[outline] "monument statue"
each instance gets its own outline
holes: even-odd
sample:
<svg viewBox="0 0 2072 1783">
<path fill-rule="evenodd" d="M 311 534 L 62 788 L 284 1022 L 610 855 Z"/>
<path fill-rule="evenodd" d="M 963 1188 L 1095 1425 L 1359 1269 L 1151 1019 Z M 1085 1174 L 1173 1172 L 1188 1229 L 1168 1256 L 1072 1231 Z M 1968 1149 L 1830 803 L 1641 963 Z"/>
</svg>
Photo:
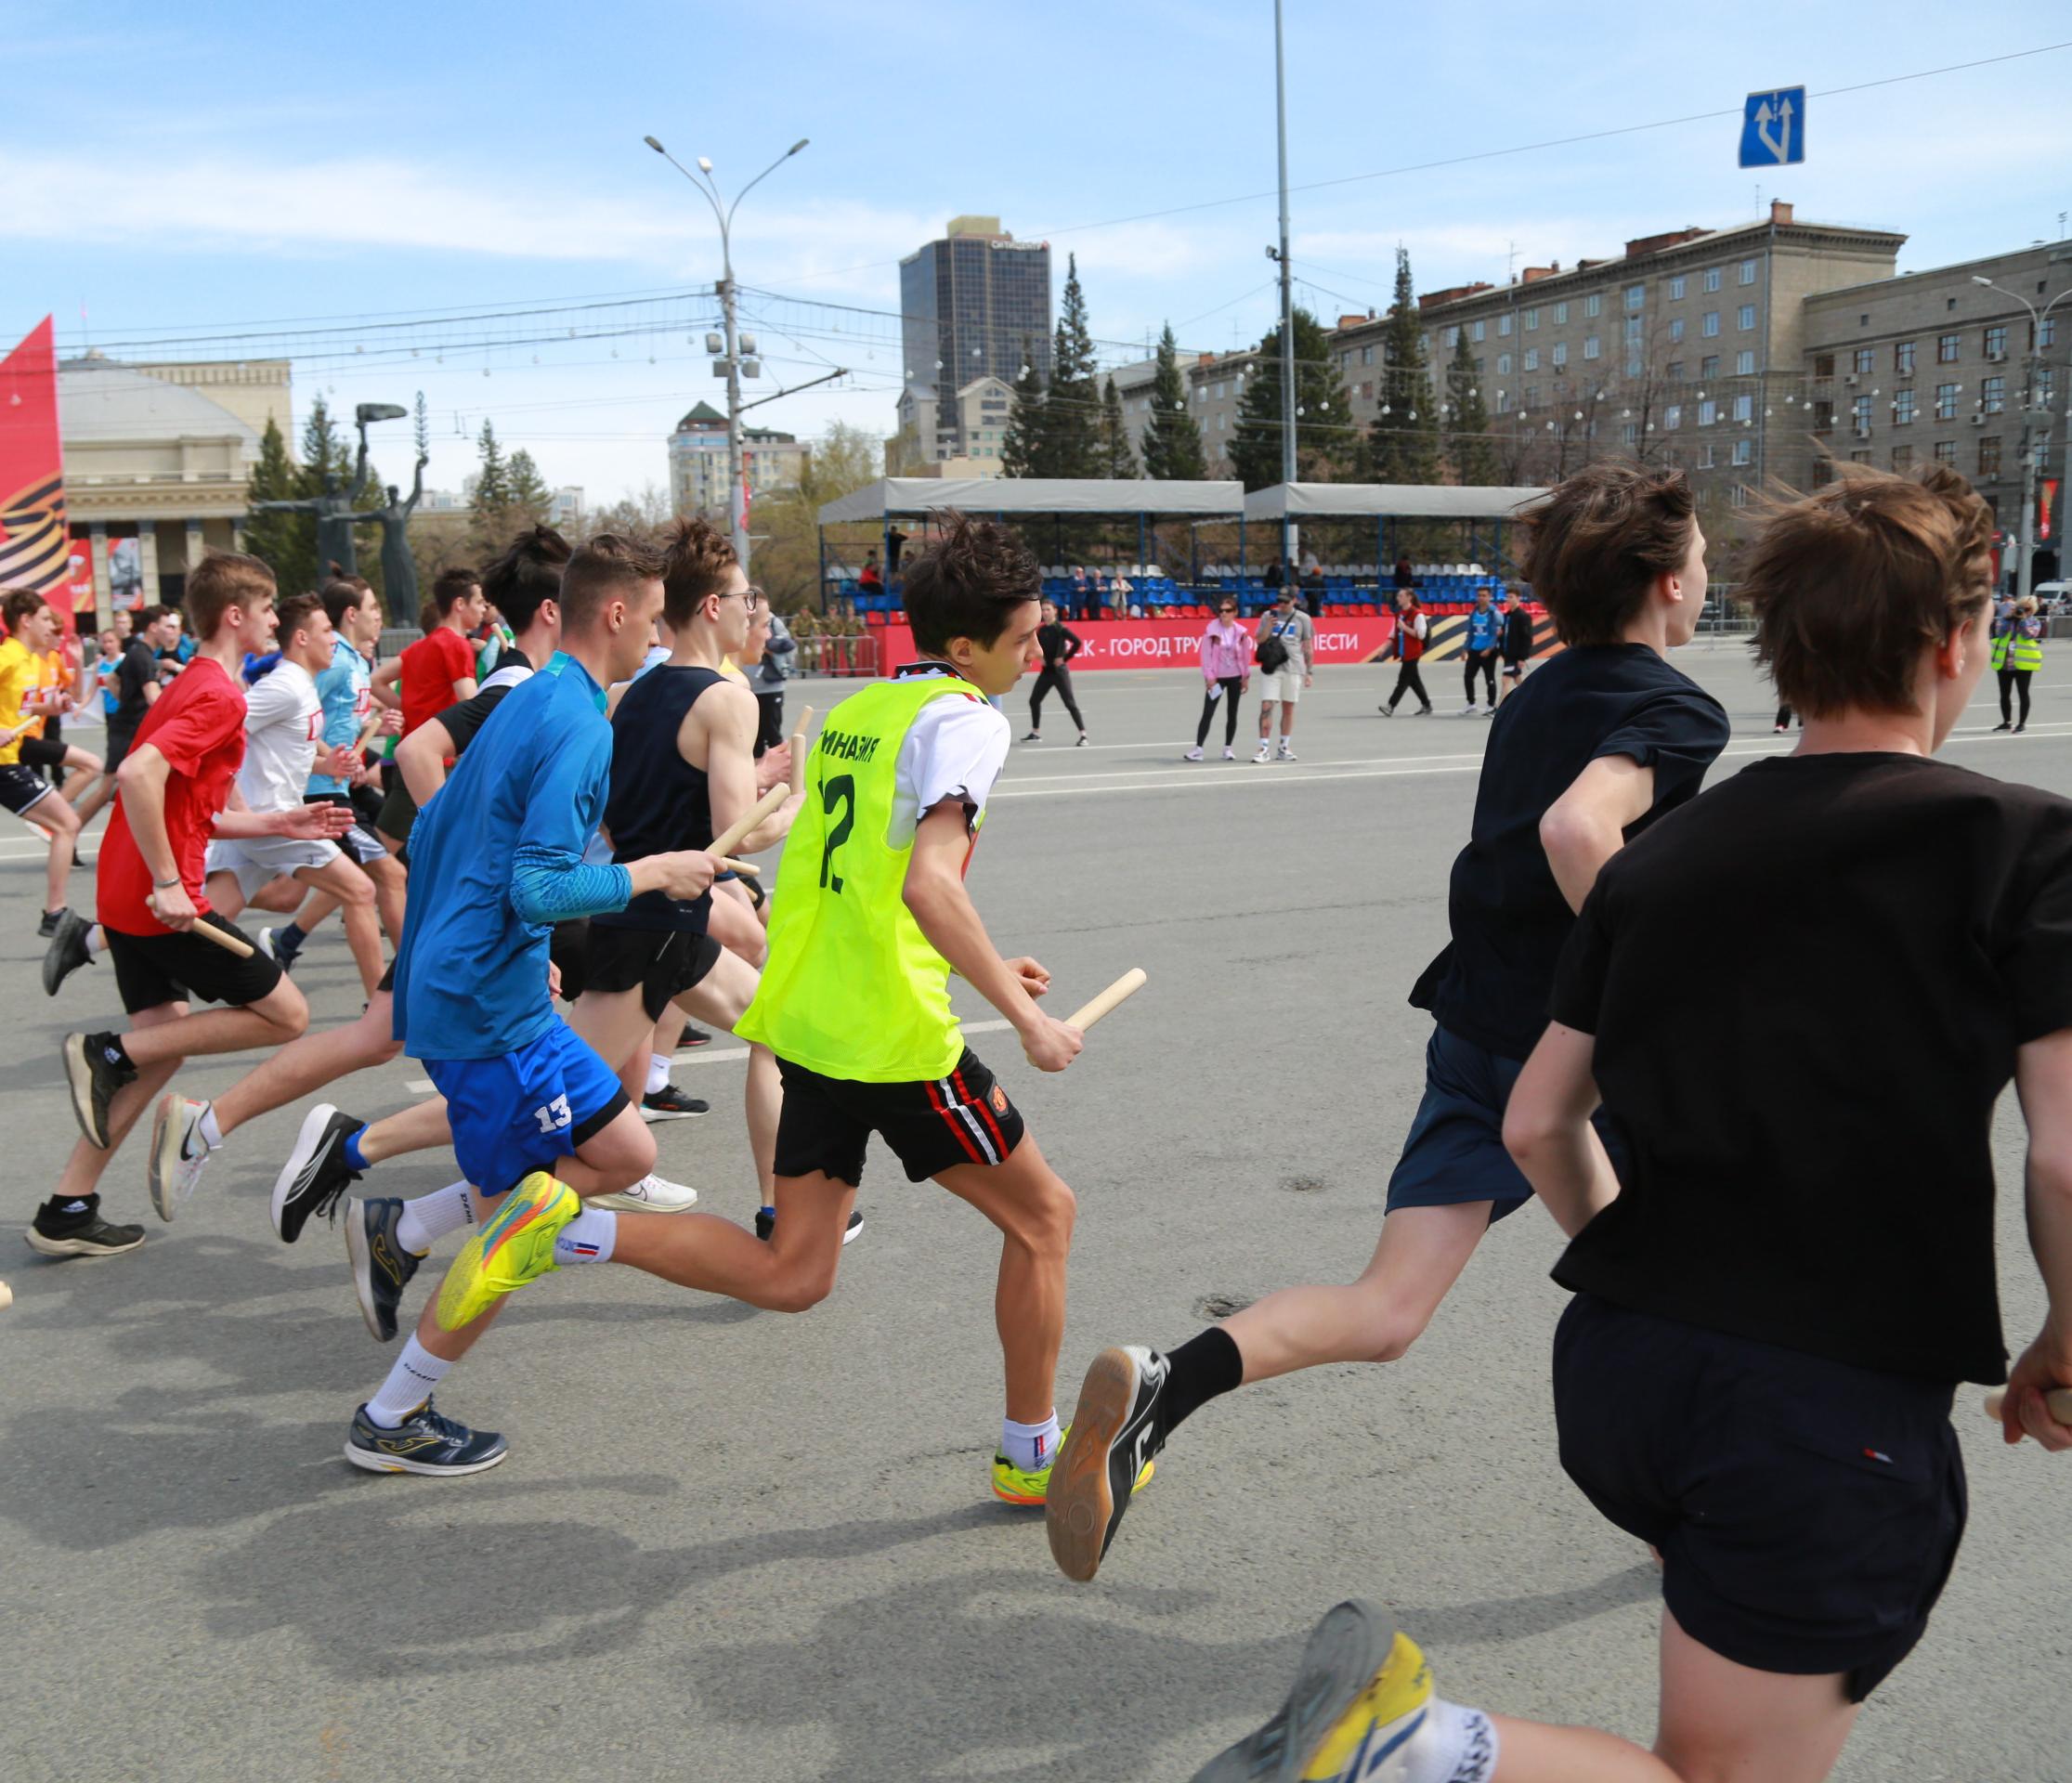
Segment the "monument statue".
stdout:
<svg viewBox="0 0 2072 1783">
<path fill-rule="evenodd" d="M 381 508 L 358 511 L 353 516 L 354 522 L 376 522 L 383 527 L 379 553 L 383 578 L 384 601 L 392 623 L 407 625 L 415 623 L 419 606 L 418 579 L 408 540 L 409 517 L 423 496 L 423 472 L 429 460 L 422 455 L 417 459 L 412 489 L 408 501 L 401 501 L 397 485 L 386 486 L 387 504 Z"/>
<path fill-rule="evenodd" d="M 355 505 L 366 489 L 369 479 L 369 449 L 366 430 L 371 422 L 403 417 L 408 411 L 394 404 L 359 404 L 356 410 L 358 445 L 352 484 L 344 489 L 336 474 L 326 470 L 322 494 L 306 498 L 261 501 L 251 504 L 253 512 L 289 512 L 311 514 L 316 519 L 317 576 L 319 586 L 335 573 L 350 576 L 358 574 L 353 525 L 358 516 Z M 411 579 L 413 614 L 414 610 L 414 576 Z"/>
</svg>

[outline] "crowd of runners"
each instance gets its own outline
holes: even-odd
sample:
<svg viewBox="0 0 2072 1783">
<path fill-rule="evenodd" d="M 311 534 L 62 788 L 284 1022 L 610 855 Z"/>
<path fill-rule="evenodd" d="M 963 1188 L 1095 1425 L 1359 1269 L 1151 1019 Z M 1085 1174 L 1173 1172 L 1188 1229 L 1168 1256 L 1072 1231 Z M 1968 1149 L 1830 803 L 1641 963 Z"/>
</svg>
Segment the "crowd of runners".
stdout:
<svg viewBox="0 0 2072 1783">
<path fill-rule="evenodd" d="M 612 1263 L 775 1311 L 804 1310 L 832 1292 L 874 1133 L 912 1181 L 932 1178 L 998 1229 L 1002 1412 L 990 1490 L 1043 1513 L 1054 1562 L 1073 1581 L 1097 1577 L 1157 1455 L 1216 1399 L 1321 1363 L 1393 1361 L 1415 1343 L 1491 1225 L 1538 1196 L 1569 1237 L 1554 1274 L 1573 1295 L 1552 1342 L 1561 1464 L 1596 1509 L 1658 1555 L 1663 1593 L 1661 1728 L 1652 1752 L 1604 1733 L 1520 1721 L 1441 1698 L 1412 1634 L 1362 1601 L 1324 1616 L 1283 1711 L 1200 1776 L 1439 1783 L 1820 1778 L 1834 1764 L 1863 1699 L 1920 1640 L 1961 1536 L 1966 1490 L 1950 1413 L 1959 1383 L 2003 1384 L 2006 1438 L 2071 1449 L 2072 1192 L 2072 801 L 1934 760 L 1995 652 L 1988 508 L 1948 470 L 1903 478 L 1857 468 L 1761 522 L 1740 591 L 1757 614 L 1757 654 L 1804 726 L 1799 747 L 1701 791 L 1729 735 L 1722 708 L 1670 662 L 1704 605 L 1706 542 L 1680 475 L 1596 465 L 1528 512 L 1525 572 L 1564 644 L 1526 675 L 1532 627 L 1512 598 L 1469 616 L 1464 693 L 1493 716 L 1471 830 L 1446 888 L 1452 940 L 1408 990 L 1432 1019 L 1424 1096 L 1394 1168 L 1375 1253 L 1350 1282 L 1284 1288 L 1166 1349 L 1128 1341 L 1094 1358 L 1067 1423 L 1055 1401 L 1075 1198 L 950 1009 L 951 972 L 1001 1014 L 1037 1071 L 1066 1071 L 1084 1035 L 1045 1011 L 1046 969 L 997 951 L 964 880 L 1013 733 L 995 702 L 1036 670 L 1030 736 L 1052 691 L 1086 740 L 1067 666 L 1077 646 L 1008 529 L 954 516 L 904 576 L 917 658 L 841 700 L 799 759 L 738 666 L 758 660 L 768 611 L 723 536 L 692 519 L 658 540 L 527 530 L 482 572 L 441 579 L 425 638 L 378 667 L 379 601 L 352 579 L 282 599 L 259 559 L 216 553 L 188 577 L 183 656 L 162 612 L 120 644 L 106 760 L 29 732 L 61 705 L 43 679 L 58 620 L 35 595 L 8 596 L 0 663 L 0 800 L 51 838 L 44 989 L 122 1005 L 127 1025 L 70 1034 L 62 1063 L 80 1137 L 27 1235 L 56 1258 L 131 1252 L 146 1234 L 102 1213 L 104 1173 L 148 1112 L 144 1185 L 159 1219 L 175 1221 L 238 1127 L 408 1052 L 437 1093 L 381 1121 L 313 1101 L 269 1202 L 281 1241 L 332 1215 L 363 1321 L 395 1360 L 339 1422 L 346 1461 L 369 1471 L 463 1476 L 504 1461 L 506 1438 L 438 1410 L 434 1397 L 513 1295 L 554 1272 Z M 692 1021 L 749 1043 L 738 1220 L 657 1175 L 652 1120 L 699 1112 L 667 1074 Z M 1259 761 L 1288 758 L 1312 636 L 1291 591 L 1252 629 L 1227 604 L 1203 635 L 1199 761 L 1220 705 L 1226 761 L 1256 672 Z M 2027 1223 L 2051 1311 L 2010 1366 L 1995 1292 L 1989 1115 L 2012 1080 L 2028 1128 Z M 368 998 L 357 1022 L 314 1030 L 291 968 L 334 909 Z M 65 906 L 79 812 L 35 767 L 113 787 L 90 920 Z M 450 1147 L 457 1179 L 410 1200 L 379 1192 L 389 1159 Z M 185 1059 L 253 1050 L 259 1062 L 207 1102 L 174 1085 Z M 1398 619 L 1393 710 L 1414 694 L 1426 629 L 1412 594 Z M 405 1334 L 410 1285 L 446 1239 L 456 1250 Z M 1693 949 L 1694 934 L 1755 935 L 1753 947 Z M 767 890 L 754 858 L 786 844 Z"/>
</svg>

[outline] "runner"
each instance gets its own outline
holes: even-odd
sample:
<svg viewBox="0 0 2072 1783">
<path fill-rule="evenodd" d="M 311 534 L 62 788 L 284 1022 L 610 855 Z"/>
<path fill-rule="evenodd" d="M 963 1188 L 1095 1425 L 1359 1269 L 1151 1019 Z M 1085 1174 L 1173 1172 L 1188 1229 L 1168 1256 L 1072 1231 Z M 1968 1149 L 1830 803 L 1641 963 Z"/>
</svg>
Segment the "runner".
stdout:
<svg viewBox="0 0 2072 1783">
<path fill-rule="evenodd" d="M 1466 703 L 1463 716 L 1471 717 L 1476 713 L 1476 683 L 1479 675 L 1483 681 L 1486 696 L 1485 716 L 1493 717 L 1497 702 L 1496 673 L 1498 658 L 1505 640 L 1505 619 L 1493 607 L 1487 585 L 1477 589 L 1474 605 L 1467 617 L 1464 658 L 1464 684 Z"/>
<path fill-rule="evenodd" d="M 1949 1417 L 1956 1383 L 2009 1381 L 2002 1432 L 2062 1454 L 2072 1443 L 2042 1397 L 2072 1378 L 2072 801 L 1934 761 L 1987 663 L 1992 514 L 1954 473 L 1936 467 L 1918 480 L 1841 465 L 1835 483 L 1774 514 L 1751 546 L 1737 592 L 1757 613 L 1757 654 L 1805 722 L 1796 751 L 1755 762 L 1609 863 L 1561 957 L 1547 1030 L 1518 1081 L 1505 1126 L 1515 1156 L 1571 1241 L 1554 1274 L 1573 1294 L 1554 1345 L 1554 1394 L 1563 1466 L 1603 1516 L 1660 1551 L 1662 1564 L 1660 1713 L 1654 1753 L 1592 1729 L 1513 1721 L 1438 1699 L 1414 1643 L 1369 1606 L 1340 1605 L 1318 1630 L 1284 1721 L 1211 1763 L 1199 1778 L 1386 1776 L 1397 1783 L 1678 1783 L 1678 1779 L 1812 1780 L 1831 1773 L 1867 1697 L 1918 1643 L 1953 1564 L 1966 1515 L 1962 1453 Z M 2027 1233 L 2049 1295 L 2042 1334 L 2008 1371 L 1995 1282 L 1993 1104 L 2012 1077 L 2027 1126 Z M 1601 1092 L 1631 1146 L 1622 1190 L 1589 1122 Z M 1723 929 L 1764 937 L 1757 950 L 1694 946 Z M 1893 1084 L 1935 1084 L 1896 1119 Z M 1949 945 L 1953 935 L 1992 936 L 1977 952 Z"/>
<path fill-rule="evenodd" d="M 1069 664 L 1084 648 L 1082 640 L 1061 622 L 1055 603 L 1047 599 L 1041 602 L 1041 618 L 1037 637 L 1042 667 L 1030 696 L 1030 732 L 1023 738 L 1023 742 L 1040 742 L 1040 708 L 1045 696 L 1055 689 L 1077 729 L 1077 748 L 1087 745 L 1086 728 L 1075 697 Z"/>
<path fill-rule="evenodd" d="M 371 674 L 373 686 L 398 685 L 403 718 L 401 735 L 406 738 L 427 720 L 469 698 L 478 690 L 475 650 L 466 634 L 479 619 L 485 605 L 485 594 L 475 570 L 456 566 L 439 574 L 423 617 L 434 619 L 422 637 Z M 378 821 L 378 829 L 399 848 L 408 836 L 415 812 L 398 774 L 392 781 Z"/>
<path fill-rule="evenodd" d="M 9 591 L 0 609 L 8 635 L 0 644 L 0 804 L 48 838 L 45 908 L 37 931 L 44 939 L 55 934 L 66 914 L 67 884 L 82 824 L 74 808 L 23 759 L 24 742 L 38 729 L 45 706 L 40 695 L 46 656 L 59 627 L 59 617 L 41 593 L 27 590 Z"/>
<path fill-rule="evenodd" d="M 1663 657 L 1692 636 L 1707 587 L 1703 540 L 1683 475 L 1602 464 L 1575 475 L 1525 515 L 1529 578 L 1569 644 L 1506 703 L 1492 728 L 1467 846 L 1453 864 L 1450 894 L 1452 942 L 1418 980 L 1409 1001 L 1435 1015 L 1424 1096 L 1390 1180 L 1383 1230 L 1370 1264 L 1352 1286 L 1300 1286 L 1273 1294 L 1164 1356 L 1140 1347 L 1103 1351 L 1088 1373 L 1048 1516 L 1053 1553 L 1069 1577 L 1091 1579 L 1127 1504 L 1108 1482 L 1155 1451 L 1202 1403 L 1244 1385 L 1327 1362 L 1394 1360 L 1415 1342 L 1491 1224 L 1524 1204 L 1531 1191 L 1505 1151 L 1500 1134 L 1509 1088 L 1541 1032 L 1557 957 L 1598 870 L 1627 838 L 1690 798 L 1729 736 L 1725 710 Z"/>
<path fill-rule="evenodd" d="M 146 712 L 162 692 L 154 652 L 169 635 L 167 621 L 174 610 L 161 605 L 146 607 L 138 617 L 142 629 L 131 636 L 123 632 L 131 617 L 124 611 L 116 615 L 120 653 L 110 690 L 115 702 L 108 714 L 102 780 L 77 808 L 82 828 L 115 798 L 118 772 Z"/>
<path fill-rule="evenodd" d="M 105 1255 L 135 1248 L 144 1240 L 141 1227 L 111 1225 L 98 1215 L 98 1180 L 138 1116 L 187 1058 L 284 1043 L 304 1032 L 308 1015 L 301 996 L 265 955 L 240 957 L 189 931 L 209 908 L 203 891 L 203 862 L 210 838 L 323 839 L 344 826 L 332 809 L 301 806 L 261 813 L 243 809 L 233 780 L 245 748 L 245 696 L 233 672 L 248 648 L 266 649 L 274 629 L 272 573 L 260 559 L 213 552 L 188 576 L 186 598 L 200 640 L 196 656 L 146 715 L 120 775 L 120 796 L 105 837 L 97 873 L 99 923 L 87 933 L 74 917 L 51 944 L 108 951 L 131 1031 L 70 1035 L 62 1048 L 73 1110 L 83 1132 L 50 1199 L 36 1211 L 27 1239 L 33 1248 L 51 1256 Z M 190 996 L 227 1004 L 223 1010 L 189 1013 Z M 235 933 L 230 925 L 212 916 L 211 926 Z"/>
</svg>

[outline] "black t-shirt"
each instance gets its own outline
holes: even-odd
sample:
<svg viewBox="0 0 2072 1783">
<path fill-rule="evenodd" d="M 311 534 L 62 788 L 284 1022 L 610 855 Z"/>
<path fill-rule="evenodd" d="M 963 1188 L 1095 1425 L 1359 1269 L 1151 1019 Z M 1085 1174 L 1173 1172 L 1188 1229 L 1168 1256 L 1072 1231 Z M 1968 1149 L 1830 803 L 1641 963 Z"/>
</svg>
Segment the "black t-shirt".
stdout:
<svg viewBox="0 0 2072 1783">
<path fill-rule="evenodd" d="M 624 693 L 612 718 L 613 753 L 604 826 L 612 840 L 614 861 L 624 865 L 654 854 L 709 847 L 713 838 L 708 774 L 686 761 L 678 744 L 684 721 L 703 694 L 726 679 L 711 669 L 663 662 L 635 680 Z M 593 926 L 706 931 L 711 902 L 710 891 L 682 902 L 657 889 L 636 895 L 622 910 L 593 916 Z"/>
<path fill-rule="evenodd" d="M 1521 663 L 1530 658 L 1533 653 L 1535 644 L 1532 616 L 1521 605 L 1505 614 L 1503 639 L 1503 653 L 1512 662 Z"/>
<path fill-rule="evenodd" d="M 1555 1280 L 1630 1308 L 1872 1369 L 1947 1382 L 2006 1378 L 1995 1282 L 1990 1114 L 2023 1044 L 2072 1025 L 2072 800 L 1911 755 L 1853 753 L 1771 759 L 1752 764 L 1607 864 L 1564 951 L 1550 1007 L 1554 1021 L 1595 1036 L 1594 1075 L 1630 1147 L 1622 1193 L 1570 1243 Z"/>
<path fill-rule="evenodd" d="M 135 636 L 127 642 L 114 675 L 114 689 L 118 704 L 109 716 L 106 726 L 111 732 L 134 734 L 149 708 L 144 690 L 158 680 L 158 661 L 150 645 Z"/>
<path fill-rule="evenodd" d="M 1083 649 L 1083 642 L 1060 621 L 1039 627 L 1037 636 L 1041 657 L 1047 668 L 1062 668 Z"/>
<path fill-rule="evenodd" d="M 1575 918 L 1553 877 L 1539 834 L 1540 820 L 1592 761 L 1622 755 L 1654 770 L 1653 806 L 1624 833 L 1630 840 L 1665 812 L 1694 798 L 1705 772 L 1729 740 L 1729 722 L 1719 703 L 1645 644 L 1620 644 L 1561 651 L 1505 698 L 1494 717 L 1478 789 L 1470 841 L 1454 862 L 1448 898 L 1452 941 L 1419 979 L 1409 998 L 1452 1032 L 1505 1058 L 1527 1058 L 1544 1030 L 1556 965 Z"/>
</svg>

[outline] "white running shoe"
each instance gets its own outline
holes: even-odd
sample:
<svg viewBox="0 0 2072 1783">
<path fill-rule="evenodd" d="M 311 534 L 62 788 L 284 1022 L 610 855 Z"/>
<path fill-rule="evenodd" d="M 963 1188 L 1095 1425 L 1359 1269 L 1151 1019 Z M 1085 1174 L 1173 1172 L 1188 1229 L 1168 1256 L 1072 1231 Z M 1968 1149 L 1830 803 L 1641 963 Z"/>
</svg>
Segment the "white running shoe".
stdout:
<svg viewBox="0 0 2072 1783">
<path fill-rule="evenodd" d="M 1476 715 L 1477 708 L 1474 702 L 1468 702 L 1459 715 L 1464 718 L 1471 718 Z"/>
<path fill-rule="evenodd" d="M 1271 760 L 1271 746 L 1262 740 L 1256 754 L 1251 758 L 1254 763 L 1266 763 Z"/>
<path fill-rule="evenodd" d="M 1296 753 L 1288 744 L 1283 743 L 1279 748 L 1277 760 L 1286 761 L 1293 761 L 1298 759 Z"/>
<path fill-rule="evenodd" d="M 1194 747 L 1183 752 L 1183 760 L 1189 761 L 1200 761 L 1205 759 L 1203 749 L 1199 747 Z"/>
<path fill-rule="evenodd" d="M 1226 761 L 1233 761 L 1237 759 L 1233 748 L 1226 746 L 1222 751 L 1222 760 Z"/>
<path fill-rule="evenodd" d="M 612 1194 L 586 1199 L 586 1204 L 620 1211 L 673 1214 L 689 1210 L 697 1202 L 697 1191 L 690 1186 L 675 1183 L 650 1173 L 624 1191 Z"/>
<path fill-rule="evenodd" d="M 147 1180 L 150 1200 L 162 1221 L 173 1222 L 178 1208 L 197 1189 L 209 1157 L 209 1149 L 198 1128 L 210 1104 L 192 1100 L 176 1092 L 169 1092 L 157 1103 L 147 1163 Z"/>
</svg>

